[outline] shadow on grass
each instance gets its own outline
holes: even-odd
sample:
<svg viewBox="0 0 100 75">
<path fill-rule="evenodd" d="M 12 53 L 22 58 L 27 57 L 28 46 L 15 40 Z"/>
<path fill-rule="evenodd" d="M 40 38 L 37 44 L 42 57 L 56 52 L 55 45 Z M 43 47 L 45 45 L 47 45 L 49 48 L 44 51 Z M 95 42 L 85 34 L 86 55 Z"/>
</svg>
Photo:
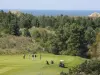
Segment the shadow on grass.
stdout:
<svg viewBox="0 0 100 75">
<path fill-rule="evenodd" d="M 62 68 L 69 68 L 65 66 L 65 67 Z"/>
</svg>

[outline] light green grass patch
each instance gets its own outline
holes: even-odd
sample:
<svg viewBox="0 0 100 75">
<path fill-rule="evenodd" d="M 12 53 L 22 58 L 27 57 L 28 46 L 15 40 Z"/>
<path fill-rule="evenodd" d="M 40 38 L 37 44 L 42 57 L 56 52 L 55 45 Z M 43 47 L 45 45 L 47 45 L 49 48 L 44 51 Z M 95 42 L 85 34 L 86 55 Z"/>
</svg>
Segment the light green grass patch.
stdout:
<svg viewBox="0 0 100 75">
<path fill-rule="evenodd" d="M 40 60 L 39 55 L 40 54 L 38 54 L 36 59 L 34 60 L 33 61 L 31 57 L 30 60 L 27 54 L 26 57 L 26 59 L 21 58 L 24 56 L 22 55 L 10 55 L 0 56 L 0 75 L 60 75 L 58 74 L 62 71 L 67 72 L 69 68 L 71 68 L 80 64 L 83 62 L 84 62 L 85 59 L 75 56 L 70 56 L 60 55 L 46 54 L 42 54 L 42 60 Z M 64 60 L 64 62 L 67 68 L 61 68 L 57 65 L 59 65 L 59 62 L 60 60 Z M 45 61 L 48 60 L 50 64 L 51 59 L 52 60 L 54 60 L 54 64 L 47 65 Z"/>
</svg>

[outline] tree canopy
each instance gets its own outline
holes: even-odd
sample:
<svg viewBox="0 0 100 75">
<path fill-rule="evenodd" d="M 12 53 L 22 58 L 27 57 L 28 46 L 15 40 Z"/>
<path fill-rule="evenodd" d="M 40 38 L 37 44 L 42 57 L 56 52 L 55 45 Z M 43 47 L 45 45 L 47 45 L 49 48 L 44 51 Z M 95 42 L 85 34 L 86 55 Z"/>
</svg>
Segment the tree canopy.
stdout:
<svg viewBox="0 0 100 75">
<path fill-rule="evenodd" d="M 0 11 L 0 34 L 6 34 L 18 36 L 27 36 L 36 40 L 41 46 L 41 47 L 45 48 L 46 51 L 51 52 L 55 54 L 59 54 L 74 55 L 87 56 L 87 53 L 89 49 L 88 46 L 93 44 L 96 40 L 96 34 L 100 32 L 100 19 L 99 17 L 95 18 L 87 17 L 75 16 L 77 17 L 64 15 L 52 16 L 44 16 L 46 15 L 40 16 L 36 16 L 29 14 L 21 13 L 19 16 L 10 12 L 8 12 Z M 39 29 L 36 29 L 37 28 Z"/>
</svg>

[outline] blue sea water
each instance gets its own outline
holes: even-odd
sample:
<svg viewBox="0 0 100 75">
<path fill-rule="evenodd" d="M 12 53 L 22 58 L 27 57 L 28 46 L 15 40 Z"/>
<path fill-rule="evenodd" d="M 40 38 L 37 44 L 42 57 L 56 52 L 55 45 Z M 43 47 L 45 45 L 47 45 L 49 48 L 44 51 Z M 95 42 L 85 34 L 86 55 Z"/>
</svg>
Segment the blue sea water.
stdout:
<svg viewBox="0 0 100 75">
<path fill-rule="evenodd" d="M 100 13 L 100 10 L 17 10 L 23 12 L 24 13 L 28 13 L 36 16 L 45 15 L 50 16 L 53 15 L 51 16 L 61 15 L 62 13 L 62 15 L 75 16 L 87 16 L 95 12 Z M 7 12 L 10 10 L 3 10 Z"/>
</svg>

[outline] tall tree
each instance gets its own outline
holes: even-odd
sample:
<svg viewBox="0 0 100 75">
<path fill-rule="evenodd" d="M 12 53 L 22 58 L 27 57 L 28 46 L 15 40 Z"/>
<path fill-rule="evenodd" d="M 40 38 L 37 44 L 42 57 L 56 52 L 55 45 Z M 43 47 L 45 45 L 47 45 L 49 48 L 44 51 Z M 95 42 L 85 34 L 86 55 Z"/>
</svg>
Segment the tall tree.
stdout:
<svg viewBox="0 0 100 75">
<path fill-rule="evenodd" d="M 19 27 L 17 21 L 18 20 L 12 20 L 12 21 L 9 27 L 10 29 L 10 34 L 18 36 L 19 34 Z"/>
</svg>

